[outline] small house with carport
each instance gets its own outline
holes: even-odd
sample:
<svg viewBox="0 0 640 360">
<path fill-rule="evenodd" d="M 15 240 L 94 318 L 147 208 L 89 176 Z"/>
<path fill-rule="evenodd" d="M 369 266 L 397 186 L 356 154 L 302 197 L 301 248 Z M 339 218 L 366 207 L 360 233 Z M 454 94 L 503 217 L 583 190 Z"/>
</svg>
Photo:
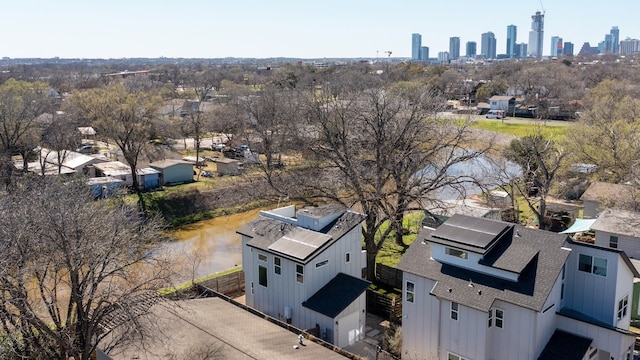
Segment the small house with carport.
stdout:
<svg viewBox="0 0 640 360">
<path fill-rule="evenodd" d="M 574 241 L 568 236 L 495 220 L 454 215 L 435 230 L 424 228 L 403 256 L 398 266 L 403 272 L 402 359 L 437 359 L 441 360 L 482 359 L 504 360 L 519 359 L 545 360 L 568 359 L 631 359 L 636 335 L 629 330 L 633 281 L 639 274 L 623 251 Z"/>
<path fill-rule="evenodd" d="M 159 179 L 159 183 L 161 186 L 193 182 L 194 170 L 193 168 L 194 164 L 188 161 L 173 159 L 167 159 L 150 163 L 149 167 L 157 170 L 160 172 Z"/>
<path fill-rule="evenodd" d="M 293 205 L 267 211 L 261 211 L 260 216 L 236 231 L 242 235 L 242 252 L 245 275 L 245 288 L 246 304 L 273 317 L 312 332 L 319 337 L 339 347 L 345 347 L 364 339 L 366 316 L 366 289 L 370 283 L 362 278 L 363 270 L 366 266 L 366 254 L 361 248 L 361 226 L 364 216 L 338 205 L 328 205 L 298 209 Z"/>
</svg>

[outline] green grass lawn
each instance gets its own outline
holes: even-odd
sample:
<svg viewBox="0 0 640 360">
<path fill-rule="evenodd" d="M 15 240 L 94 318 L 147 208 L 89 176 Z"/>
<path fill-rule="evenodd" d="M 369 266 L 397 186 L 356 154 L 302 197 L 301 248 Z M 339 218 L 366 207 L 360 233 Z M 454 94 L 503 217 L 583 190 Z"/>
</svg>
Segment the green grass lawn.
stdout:
<svg viewBox="0 0 640 360">
<path fill-rule="evenodd" d="M 495 121 L 478 120 L 473 123 L 472 128 L 475 128 L 494 132 L 512 135 L 519 137 L 523 137 L 529 135 L 534 135 L 538 130 L 537 125 L 533 125 L 524 123 L 520 124 L 506 123 Z M 545 138 L 550 138 L 558 140 L 563 139 L 570 126 L 546 126 L 543 121 L 540 126 L 542 134 Z"/>
<path fill-rule="evenodd" d="M 396 267 L 402 256 L 411 243 L 414 241 L 422 225 L 422 221 L 424 217 L 424 212 L 414 212 L 416 213 L 409 214 L 404 217 L 403 224 L 404 227 L 409 230 L 409 234 L 403 236 L 404 245 L 402 246 L 395 244 L 395 235 L 392 233 L 385 241 L 381 249 L 377 255 L 377 262 L 392 267 Z M 386 224 L 379 230 L 382 232 L 390 225 Z"/>
</svg>

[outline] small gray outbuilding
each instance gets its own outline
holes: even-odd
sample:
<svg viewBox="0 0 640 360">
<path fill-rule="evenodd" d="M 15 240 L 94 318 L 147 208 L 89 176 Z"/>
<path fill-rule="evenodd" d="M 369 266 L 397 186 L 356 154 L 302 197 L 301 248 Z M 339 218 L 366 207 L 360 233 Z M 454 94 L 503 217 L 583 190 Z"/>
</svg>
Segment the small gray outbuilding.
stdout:
<svg viewBox="0 0 640 360">
<path fill-rule="evenodd" d="M 214 160 L 216 163 L 217 171 L 218 175 L 240 175 L 240 166 L 241 162 L 238 160 L 226 158 L 217 158 Z"/>
<path fill-rule="evenodd" d="M 160 171 L 160 185 L 171 185 L 183 183 L 193 182 L 194 171 L 193 166 L 194 164 L 183 160 L 169 159 L 158 161 L 149 164 L 149 167 Z"/>
</svg>

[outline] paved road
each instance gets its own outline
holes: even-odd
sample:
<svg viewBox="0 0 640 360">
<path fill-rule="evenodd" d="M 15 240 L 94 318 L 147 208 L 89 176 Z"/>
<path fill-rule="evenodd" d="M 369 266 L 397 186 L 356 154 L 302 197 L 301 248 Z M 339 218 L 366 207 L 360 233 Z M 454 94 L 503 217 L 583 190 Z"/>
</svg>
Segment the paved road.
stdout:
<svg viewBox="0 0 640 360">
<path fill-rule="evenodd" d="M 482 115 L 477 115 L 455 114 L 451 112 L 442 112 L 437 115 L 448 118 L 470 119 L 475 120 L 492 121 L 515 124 L 541 124 L 549 126 L 569 126 L 575 124 L 575 121 L 546 120 L 540 120 L 538 119 L 526 118 L 508 117 L 504 119 L 489 119 Z"/>
</svg>

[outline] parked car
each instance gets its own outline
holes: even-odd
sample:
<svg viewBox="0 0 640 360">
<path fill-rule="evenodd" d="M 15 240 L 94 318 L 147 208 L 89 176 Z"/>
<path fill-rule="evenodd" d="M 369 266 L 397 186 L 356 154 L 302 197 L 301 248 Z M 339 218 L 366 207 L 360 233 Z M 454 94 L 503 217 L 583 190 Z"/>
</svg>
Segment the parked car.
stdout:
<svg viewBox="0 0 640 360">
<path fill-rule="evenodd" d="M 493 119 L 503 119 L 505 116 L 505 112 L 502 110 L 491 110 L 487 113 L 486 118 Z"/>
<path fill-rule="evenodd" d="M 96 154 L 100 151 L 99 147 L 91 145 L 85 145 L 80 147 L 76 150 L 76 151 L 83 154 Z"/>
</svg>

